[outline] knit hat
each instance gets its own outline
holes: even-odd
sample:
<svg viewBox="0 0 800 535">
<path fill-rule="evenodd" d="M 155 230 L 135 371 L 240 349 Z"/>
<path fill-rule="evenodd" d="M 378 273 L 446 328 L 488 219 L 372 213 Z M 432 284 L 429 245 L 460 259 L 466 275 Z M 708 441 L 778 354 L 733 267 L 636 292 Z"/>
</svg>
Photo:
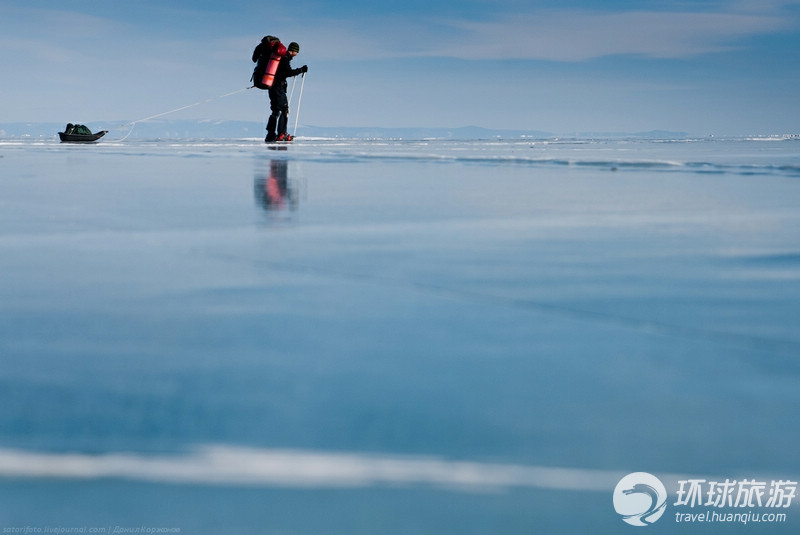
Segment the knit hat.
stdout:
<svg viewBox="0 0 800 535">
<path fill-rule="evenodd" d="M 288 46 L 288 51 L 291 52 L 295 52 L 299 53 L 300 48 L 298 43 L 294 42 L 291 42 Z"/>
</svg>

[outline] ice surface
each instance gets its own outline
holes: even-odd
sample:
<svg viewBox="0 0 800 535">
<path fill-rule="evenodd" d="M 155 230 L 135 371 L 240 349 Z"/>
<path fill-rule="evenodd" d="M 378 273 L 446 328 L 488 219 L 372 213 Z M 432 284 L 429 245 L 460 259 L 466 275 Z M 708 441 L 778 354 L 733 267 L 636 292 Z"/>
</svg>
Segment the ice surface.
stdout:
<svg viewBox="0 0 800 535">
<path fill-rule="evenodd" d="M 27 142 L 0 142 L 0 488 L 0 517 L 6 526 L 179 526 L 186 533 L 443 533 L 618 532 L 626 527 L 610 505 L 615 475 L 642 470 L 663 476 L 675 492 L 675 473 L 732 478 L 797 478 L 800 357 L 800 160 L 797 140 L 695 140 L 339 141 L 302 139 L 280 151 L 255 140 L 105 142 L 87 147 Z M 290 482 L 201 479 L 196 485 L 159 477 L 129 478 L 125 468 L 97 473 L 110 456 L 175 471 L 212 444 L 224 451 L 288 452 L 290 468 L 326 471 L 342 459 L 356 459 L 355 471 L 381 459 L 407 459 L 390 478 L 366 479 L 345 491 L 325 483 L 300 489 Z M 571 485 L 492 484 L 496 469 L 562 475 Z M 440 472 L 471 467 L 471 485 L 433 484 L 419 473 L 429 460 Z M 746 526 L 760 532 L 797 532 L 795 507 L 785 525 Z M 44 458 L 54 467 L 49 479 L 36 474 Z M 670 532 L 683 529 L 664 517 L 658 526 Z M 703 533 L 728 532 L 725 525 L 703 527 Z M 325 459 L 330 465 L 304 465 L 302 459 Z"/>
</svg>

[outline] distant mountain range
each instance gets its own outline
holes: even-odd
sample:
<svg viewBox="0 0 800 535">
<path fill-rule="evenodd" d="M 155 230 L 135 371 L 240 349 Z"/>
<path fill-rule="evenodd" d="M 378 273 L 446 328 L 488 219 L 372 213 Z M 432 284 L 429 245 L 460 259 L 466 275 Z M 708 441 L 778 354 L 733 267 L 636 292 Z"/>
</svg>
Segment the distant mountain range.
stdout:
<svg viewBox="0 0 800 535">
<path fill-rule="evenodd" d="M 455 128 L 406 128 L 368 127 L 331 127 L 303 125 L 298 128 L 297 135 L 304 137 L 358 139 L 513 139 L 521 138 L 548 139 L 556 137 L 587 138 L 616 138 L 625 137 L 674 139 L 688 137 L 687 132 L 657 131 L 625 133 L 615 132 L 579 132 L 558 134 L 536 130 L 491 129 L 474 126 L 467 126 Z M 126 136 L 130 139 L 184 139 L 201 138 L 224 139 L 259 138 L 265 135 L 264 123 L 245 121 L 176 120 L 154 120 L 125 126 L 125 121 L 86 124 L 92 131 L 109 130 L 108 139 L 119 139 Z M 66 125 L 61 123 L 19 123 L 0 123 L 0 139 L 34 138 L 39 139 L 56 138 L 59 131 L 63 131 Z"/>
</svg>

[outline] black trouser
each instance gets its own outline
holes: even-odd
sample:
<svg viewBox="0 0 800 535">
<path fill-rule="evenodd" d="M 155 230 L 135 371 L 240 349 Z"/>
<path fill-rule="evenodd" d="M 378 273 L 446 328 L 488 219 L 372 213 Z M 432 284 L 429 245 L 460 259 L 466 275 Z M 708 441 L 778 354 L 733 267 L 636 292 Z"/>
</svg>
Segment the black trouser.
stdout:
<svg viewBox="0 0 800 535">
<path fill-rule="evenodd" d="M 267 128 L 267 140 L 273 140 L 281 134 L 286 134 L 288 121 L 289 107 L 289 102 L 286 94 L 287 84 L 285 80 L 274 84 L 269 90 L 270 104 L 271 114 L 268 121 Z"/>
</svg>

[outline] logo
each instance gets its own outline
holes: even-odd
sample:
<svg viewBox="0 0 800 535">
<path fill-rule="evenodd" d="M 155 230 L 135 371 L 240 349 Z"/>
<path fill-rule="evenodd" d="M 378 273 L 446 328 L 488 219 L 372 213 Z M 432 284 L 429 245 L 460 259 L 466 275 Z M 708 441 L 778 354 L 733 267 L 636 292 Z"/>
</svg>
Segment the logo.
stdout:
<svg viewBox="0 0 800 535">
<path fill-rule="evenodd" d="M 665 511 L 667 498 L 667 492 L 662 482 L 651 474 L 643 472 L 635 472 L 623 477 L 615 487 L 613 495 L 613 502 L 616 512 L 622 516 L 622 520 L 633 526 L 647 526 L 657 521 Z"/>
</svg>

